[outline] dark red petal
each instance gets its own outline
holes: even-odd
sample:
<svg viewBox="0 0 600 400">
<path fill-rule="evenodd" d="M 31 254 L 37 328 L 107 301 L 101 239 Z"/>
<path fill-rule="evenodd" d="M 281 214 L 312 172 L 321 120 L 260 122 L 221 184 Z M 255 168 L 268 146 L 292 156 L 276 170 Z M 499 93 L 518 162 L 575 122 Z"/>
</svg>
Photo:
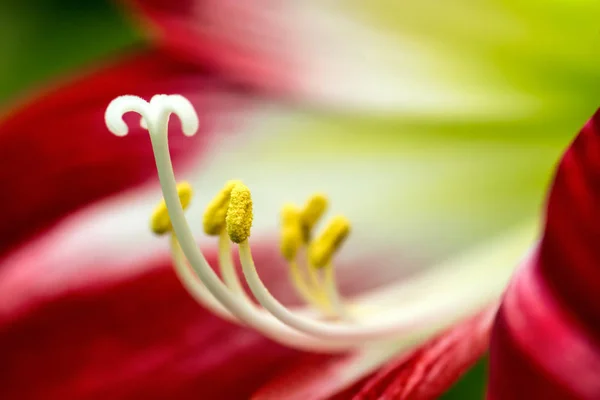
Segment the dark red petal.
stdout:
<svg viewBox="0 0 600 400">
<path fill-rule="evenodd" d="M 3 400 L 56 399 L 244 399 L 285 366 L 303 354 L 274 344 L 253 331 L 226 323 L 202 309 L 185 291 L 164 259 L 135 276 L 112 284 L 96 282 L 70 289 L 65 285 L 65 291 L 34 306 L 25 307 L 0 326 L 0 348 L 2 371 L 0 375 L 0 396 Z M 272 252 L 255 247 L 254 254 L 260 264 L 284 271 L 280 258 Z M 269 285 L 281 274 L 266 273 Z M 102 268 L 89 260 L 84 269 Z M 208 259 L 214 263 L 214 254 L 208 254 Z"/>
<path fill-rule="evenodd" d="M 600 366 L 600 304 L 597 297 L 600 292 L 600 207 L 600 109 L 581 131 L 561 160 L 549 195 L 545 229 L 538 247 L 529 260 L 516 274 L 505 295 L 493 332 L 490 359 L 490 382 L 488 399 L 600 399 L 600 381 L 597 376 Z"/>
<path fill-rule="evenodd" d="M 600 248 L 597 243 L 600 238 L 600 154 L 600 109 L 596 114 L 585 126 L 564 155 L 558 168 L 548 202 L 545 231 L 540 247 L 539 267 L 543 277 L 559 299 L 600 336 L 600 303 L 597 298 L 600 288 Z"/>
<path fill-rule="evenodd" d="M 598 399 L 600 392 L 600 382 L 596 374 L 600 367 L 600 353 L 597 340 L 590 335 L 574 314 L 559 303 L 541 275 L 538 261 L 535 254 L 531 262 L 524 265 L 517 273 L 507 291 L 495 323 L 491 345 L 489 399 Z"/>
<path fill-rule="evenodd" d="M 105 125 L 103 115 L 108 103 L 117 96 L 125 94 L 136 94 L 148 99 L 156 93 L 179 93 L 190 97 L 200 113 L 202 133 L 191 139 L 183 137 L 177 123 L 173 123 L 171 146 L 176 163 L 186 156 L 196 155 L 207 137 L 206 133 L 215 131 L 216 116 L 232 105 L 221 96 L 229 89 L 220 82 L 192 66 L 173 61 L 157 50 L 136 53 L 47 92 L 24 105 L 7 113 L 0 123 L 0 186 L 3 191 L 0 202 L 3 217 L 0 226 L 0 256 L 17 243 L 48 226 L 63 216 L 91 202 L 141 183 L 156 175 L 148 136 L 139 127 L 139 117 L 130 114 L 127 119 L 132 129 L 126 138 L 118 138 L 109 133 Z"/>
<path fill-rule="evenodd" d="M 390 399 L 415 400 L 436 399 L 453 385 L 487 350 L 491 326 L 496 309 L 494 305 L 444 332 L 407 355 L 402 356 L 392 361 L 367 382 L 361 390 L 352 398 L 356 400 L 379 399 Z"/>
<path fill-rule="evenodd" d="M 182 1 L 160 0 L 125 0 L 150 28 L 150 32 L 156 41 L 174 54 L 208 68 L 214 73 L 227 79 L 264 90 L 286 91 L 293 87 L 294 65 L 290 57 L 293 53 L 292 37 L 286 32 L 285 9 L 286 3 L 274 0 L 253 0 L 249 2 L 243 2 L 236 0 L 192 0 Z"/>
</svg>

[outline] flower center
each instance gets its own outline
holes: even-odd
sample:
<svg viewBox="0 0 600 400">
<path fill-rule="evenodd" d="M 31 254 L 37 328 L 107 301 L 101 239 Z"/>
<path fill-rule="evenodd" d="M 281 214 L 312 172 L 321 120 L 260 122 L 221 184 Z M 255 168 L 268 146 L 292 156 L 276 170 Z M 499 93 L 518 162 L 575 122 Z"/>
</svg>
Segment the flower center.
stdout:
<svg viewBox="0 0 600 400">
<path fill-rule="evenodd" d="M 106 110 L 105 119 L 107 126 L 115 135 L 124 136 L 129 130 L 122 118 L 125 113 L 133 111 L 141 115 L 140 125 L 149 132 L 164 200 L 156 208 L 151 219 L 151 228 L 155 233 L 169 235 L 174 269 L 187 290 L 202 305 L 224 319 L 251 327 L 272 339 L 288 346 L 310 351 L 331 352 L 345 351 L 369 342 L 397 337 L 404 332 L 418 328 L 430 329 L 431 322 L 439 319 L 440 315 L 453 307 L 451 302 L 438 303 L 431 301 L 422 309 L 398 308 L 398 290 L 389 291 L 394 302 L 385 309 L 381 297 L 374 296 L 370 303 L 348 303 L 340 296 L 336 283 L 333 258 L 350 232 L 350 223 L 342 216 L 334 217 L 317 238 L 313 238 L 314 228 L 328 207 L 327 198 L 321 194 L 313 195 L 302 208 L 292 204 L 284 204 L 281 214 L 281 253 L 289 265 L 290 278 L 299 295 L 312 307 L 299 309 L 288 308 L 272 296 L 260 278 L 252 256 L 249 240 L 253 217 L 251 191 L 240 181 L 229 181 L 208 205 L 203 218 L 203 226 L 206 234 L 218 237 L 218 261 L 222 279 L 213 270 L 197 245 L 183 211 L 191 202 L 192 188 L 188 183 L 176 183 L 168 147 L 168 121 L 171 114 L 177 115 L 181 121 L 184 134 L 188 136 L 195 134 L 199 123 L 195 110 L 188 100 L 178 95 L 155 95 L 149 103 L 136 96 L 122 96 L 112 101 Z M 250 290 L 260 305 L 255 304 L 244 290 L 234 265 L 231 247 L 232 242 L 238 246 L 243 275 Z M 432 290 L 438 290 L 431 281 L 427 283 Z"/>
</svg>

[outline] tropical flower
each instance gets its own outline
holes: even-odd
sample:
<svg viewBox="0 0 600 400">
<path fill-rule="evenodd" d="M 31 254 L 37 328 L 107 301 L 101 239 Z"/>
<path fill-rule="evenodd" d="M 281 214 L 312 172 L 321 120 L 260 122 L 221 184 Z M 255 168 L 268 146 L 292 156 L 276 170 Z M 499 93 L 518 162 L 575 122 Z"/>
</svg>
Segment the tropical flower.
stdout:
<svg viewBox="0 0 600 400">
<path fill-rule="evenodd" d="M 266 3 L 259 7 L 242 8 L 232 2 L 188 2 L 136 1 L 130 6 L 141 11 L 157 45 L 102 68 L 8 113 L 0 127 L 3 155 L 12 167 L 3 177 L 3 187 L 16 188 L 13 196 L 2 199 L 6 216 L 0 277 L 2 293 L 0 344 L 9 373 L 2 374 L 2 398 L 198 398 L 294 397 L 369 396 L 398 391 L 430 398 L 440 393 L 484 352 L 495 303 L 519 257 L 529 245 L 535 229 L 534 214 L 548 166 L 564 143 L 564 135 L 590 104 L 598 69 L 581 32 L 594 24 L 567 23 L 552 51 L 572 51 L 572 58 L 537 75 L 531 59 L 542 65 L 550 56 L 532 39 L 512 54 L 489 55 L 523 36 L 500 30 L 462 47 L 460 57 L 440 49 L 440 38 L 451 39 L 446 30 L 427 40 L 374 30 L 370 21 L 331 5 Z M 279 253 L 279 207 L 286 201 L 301 202 L 315 190 L 326 192 L 332 208 L 345 214 L 352 224 L 352 233 L 335 261 L 336 284 L 329 293 L 311 292 L 306 298 L 317 307 L 296 309 L 285 325 L 238 294 L 234 300 L 205 268 L 201 271 L 224 305 L 213 304 L 194 277 L 184 278 L 191 294 L 227 319 L 235 318 L 263 332 L 230 324 L 199 307 L 179 283 L 171 266 L 186 266 L 180 250 L 185 251 L 193 267 L 200 261 L 187 235 L 176 234 L 178 241 L 158 240 L 147 227 L 147 219 L 160 196 L 154 184 L 139 186 L 154 174 L 153 157 L 143 126 L 153 129 L 153 118 L 126 118 L 130 133 L 123 140 L 109 136 L 103 121 L 104 109 L 113 98 L 130 92 L 149 100 L 156 92 L 186 96 L 199 112 L 201 134 L 190 139 L 173 131 L 169 144 L 178 175 L 197 189 L 188 214 L 193 233 L 201 233 L 202 209 L 227 179 L 239 178 L 253 190 L 252 255 L 260 277 L 273 296 L 287 307 L 300 307 L 286 276 L 294 271 Z M 548 27 L 563 22 L 563 13 L 538 15 L 537 9 L 524 14 L 507 10 L 499 26 L 509 21 L 545 39 Z M 221 239 L 199 241 L 209 265 L 230 264 L 217 244 Z M 414 346 L 455 322 L 487 306 L 491 307 L 419 349 Z M 343 320 L 346 309 L 369 324 L 357 331 Z M 300 208 L 286 207 L 286 226 L 296 227 Z M 171 182 L 165 197 L 170 209 L 179 205 Z M 435 15 L 417 6 L 401 10 L 411 16 Z M 363 380 L 389 360 L 393 361 L 365 385 Z M 327 317 L 317 325 L 297 323 L 321 315 Z M 365 14 L 379 25 L 380 10 L 371 9 Z M 507 60 L 501 72 L 491 68 L 497 59 Z M 314 330 L 309 336 L 286 326 Z M 183 198 L 191 193 L 184 184 L 180 189 Z M 23 159 L 24 148 L 35 151 Z M 385 328 L 373 333 L 372 324 Z"/>
</svg>

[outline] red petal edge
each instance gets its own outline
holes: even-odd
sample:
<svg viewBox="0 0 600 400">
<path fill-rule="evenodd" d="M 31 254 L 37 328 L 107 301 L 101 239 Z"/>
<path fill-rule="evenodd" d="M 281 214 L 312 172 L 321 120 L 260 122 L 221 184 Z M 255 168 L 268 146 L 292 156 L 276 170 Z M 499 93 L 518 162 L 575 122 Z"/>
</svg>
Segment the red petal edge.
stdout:
<svg viewBox="0 0 600 400">
<path fill-rule="evenodd" d="M 600 110 L 598 110 L 572 143 L 559 164 L 548 200 L 545 229 L 537 250 L 515 275 L 504 297 L 493 331 L 490 356 L 490 383 L 487 398 L 491 400 L 541 398 L 551 400 L 582 399 L 600 399 L 600 381 L 597 376 L 600 366 L 600 305 L 597 300 L 600 289 L 600 248 L 597 243 L 600 236 L 600 216 L 598 205 L 600 201 Z"/>
<path fill-rule="evenodd" d="M 353 396 L 354 400 L 381 399 L 424 400 L 437 398 L 445 392 L 471 367 L 482 357 L 488 347 L 490 329 L 497 308 L 494 304 L 476 315 L 456 325 L 409 354 L 392 361 L 367 382 L 357 395 Z"/>
<path fill-rule="evenodd" d="M 42 94 L 30 102 L 9 112 L 0 122 L 0 186 L 6 191 L 0 200 L 3 217 L 0 229 L 0 257 L 10 248 L 71 212 L 89 203 L 141 183 L 154 176 L 155 170 L 150 144 L 146 133 L 139 128 L 139 117 L 132 115 L 126 116 L 132 131 L 126 138 L 118 138 L 109 133 L 104 122 L 104 112 L 111 99 L 124 94 L 135 94 L 148 99 L 156 93 L 178 93 L 188 96 L 197 108 L 202 121 L 201 128 L 205 134 L 191 139 L 183 137 L 176 122 L 173 126 L 171 148 L 176 164 L 186 156 L 194 155 L 207 138 L 206 132 L 214 132 L 215 115 L 232 105 L 217 95 L 226 91 L 222 84 L 193 66 L 176 62 L 157 50 L 133 54 Z"/>
</svg>

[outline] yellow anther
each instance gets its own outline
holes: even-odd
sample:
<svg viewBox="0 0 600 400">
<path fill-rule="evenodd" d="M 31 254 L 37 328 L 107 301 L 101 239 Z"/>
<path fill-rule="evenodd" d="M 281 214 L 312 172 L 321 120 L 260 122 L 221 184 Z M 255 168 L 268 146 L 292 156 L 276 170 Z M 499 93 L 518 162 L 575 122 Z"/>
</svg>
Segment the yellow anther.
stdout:
<svg viewBox="0 0 600 400">
<path fill-rule="evenodd" d="M 309 259 L 312 265 L 316 267 L 321 268 L 325 266 L 330 262 L 333 255 L 340 247 L 349 234 L 350 232 L 350 223 L 346 217 L 338 216 L 333 218 L 320 236 L 310 245 L 309 252 Z"/>
<path fill-rule="evenodd" d="M 307 202 L 301 211 L 300 218 L 301 218 L 303 238 L 305 242 L 310 241 L 311 233 L 315 225 L 326 211 L 328 204 L 328 200 L 326 196 L 322 194 L 315 194 L 309 198 Z"/>
<path fill-rule="evenodd" d="M 291 261 L 295 259 L 298 250 L 303 243 L 303 238 L 302 227 L 300 217 L 300 211 L 298 207 L 292 204 L 285 204 L 282 209 L 281 214 L 282 223 L 281 240 L 281 253 L 286 260 Z"/>
<path fill-rule="evenodd" d="M 206 208 L 203 218 L 203 227 L 206 234 L 211 235 L 218 235 L 225 226 L 226 222 L 225 221 L 230 200 L 231 192 L 235 185 L 242 183 L 237 180 L 233 180 L 227 182 L 223 188 L 213 199 Z"/>
<path fill-rule="evenodd" d="M 226 226 L 227 232 L 231 240 L 236 243 L 244 242 L 250 235 L 253 218 L 252 200 L 250 191 L 248 187 L 241 183 L 236 183 L 230 193 L 230 198 L 229 205 L 226 216 Z"/>
<path fill-rule="evenodd" d="M 150 224 L 151 230 L 156 234 L 161 235 L 171 231 L 172 227 L 166 204 L 164 198 L 155 208 L 152 214 Z M 186 182 L 182 182 L 177 185 L 178 196 L 183 209 L 185 209 L 189 206 L 193 193 L 191 185 Z"/>
</svg>

